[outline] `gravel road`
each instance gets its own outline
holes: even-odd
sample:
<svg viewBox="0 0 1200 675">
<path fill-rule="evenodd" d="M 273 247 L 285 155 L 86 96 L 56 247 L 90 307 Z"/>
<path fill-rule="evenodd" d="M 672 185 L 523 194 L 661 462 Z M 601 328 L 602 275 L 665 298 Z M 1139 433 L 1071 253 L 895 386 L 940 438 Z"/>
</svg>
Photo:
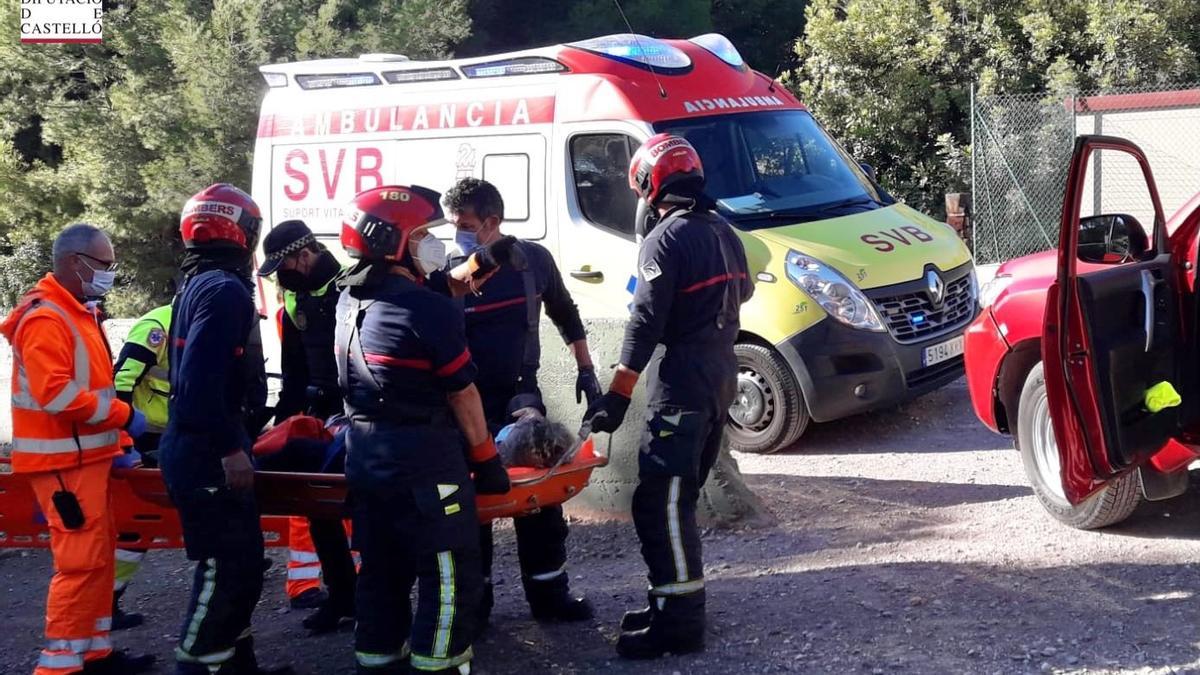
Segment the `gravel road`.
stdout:
<svg viewBox="0 0 1200 675">
<path fill-rule="evenodd" d="M 644 573 L 631 524 L 574 522 L 570 544 L 574 585 L 597 605 L 599 620 L 589 625 L 540 625 L 529 619 L 522 599 L 511 529 L 500 528 L 497 544 L 499 588 L 492 629 L 477 647 L 476 673 L 968 673 L 1200 673 L 1200 638 L 1195 631 L 1200 607 L 1192 595 L 1200 585 L 1200 490 L 1165 503 L 1146 505 L 1124 525 L 1101 532 L 1077 532 L 1058 525 L 1042 512 L 1024 481 L 1019 459 L 1007 440 L 984 430 L 971 413 L 962 381 L 900 408 L 812 428 L 794 450 L 772 456 L 738 456 L 749 484 L 765 497 L 778 523 L 755 530 L 704 533 L 709 592 L 709 650 L 701 655 L 634 664 L 617 660 L 611 646 L 619 614 L 643 601 Z M 290 661 L 303 673 L 352 673 L 351 631 L 305 639 L 300 614 L 285 609 L 282 558 L 278 552 L 254 623 L 264 662 Z M 0 620 L 0 672 L 28 672 L 39 642 L 49 557 L 43 552 L 0 552 Z M 180 552 L 152 554 L 127 603 L 152 617 L 147 626 L 117 636 L 120 645 L 169 659 L 190 576 Z"/>
</svg>

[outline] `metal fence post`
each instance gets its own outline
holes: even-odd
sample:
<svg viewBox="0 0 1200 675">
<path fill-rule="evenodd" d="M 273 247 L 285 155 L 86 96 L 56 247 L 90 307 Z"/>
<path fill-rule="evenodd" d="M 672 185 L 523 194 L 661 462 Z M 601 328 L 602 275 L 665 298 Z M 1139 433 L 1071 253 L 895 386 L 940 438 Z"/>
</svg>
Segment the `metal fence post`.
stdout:
<svg viewBox="0 0 1200 675">
<path fill-rule="evenodd" d="M 972 255 L 975 256 L 977 251 L 977 229 L 974 224 L 975 214 L 975 204 L 977 200 L 976 190 L 977 182 L 977 170 L 976 166 L 977 156 L 977 150 L 975 130 L 975 117 L 976 113 L 975 102 L 975 82 L 971 82 L 969 88 L 970 131 L 971 153 L 971 190 L 972 208 L 971 249 Z"/>
</svg>

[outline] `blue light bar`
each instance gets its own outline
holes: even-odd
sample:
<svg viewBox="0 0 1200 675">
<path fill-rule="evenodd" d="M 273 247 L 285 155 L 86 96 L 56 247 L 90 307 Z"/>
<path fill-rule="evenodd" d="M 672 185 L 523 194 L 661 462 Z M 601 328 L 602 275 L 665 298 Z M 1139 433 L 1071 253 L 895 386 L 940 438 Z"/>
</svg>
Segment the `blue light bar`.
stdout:
<svg viewBox="0 0 1200 675">
<path fill-rule="evenodd" d="M 458 74 L 453 68 L 446 67 L 442 68 L 412 69 L 393 71 L 388 71 L 383 73 L 384 78 L 390 83 L 397 84 L 453 80 L 460 79 Z"/>
<path fill-rule="evenodd" d="M 304 90 L 376 85 L 380 84 L 379 78 L 373 73 L 344 73 L 342 74 L 307 74 L 294 76 L 297 82 Z"/>
<path fill-rule="evenodd" d="M 690 68 L 692 64 L 690 58 L 682 50 L 653 38 L 642 35 L 626 33 L 606 36 L 568 44 L 568 46 L 588 51 L 643 68 L 670 73 L 684 71 Z"/>
<path fill-rule="evenodd" d="M 556 60 L 540 57 L 520 57 L 512 59 L 467 65 L 460 67 L 467 78 L 484 78 L 564 72 L 568 69 Z"/>
<path fill-rule="evenodd" d="M 722 35 L 715 33 L 709 33 L 689 39 L 691 42 L 707 50 L 728 64 L 742 70 L 746 65 L 745 61 L 731 41 Z"/>
</svg>

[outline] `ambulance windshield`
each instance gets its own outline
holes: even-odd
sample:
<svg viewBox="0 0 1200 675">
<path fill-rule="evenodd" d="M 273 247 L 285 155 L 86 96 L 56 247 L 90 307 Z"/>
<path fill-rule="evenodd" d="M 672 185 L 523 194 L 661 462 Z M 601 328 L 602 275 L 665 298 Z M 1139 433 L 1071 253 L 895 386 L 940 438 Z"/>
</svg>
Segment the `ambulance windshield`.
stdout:
<svg viewBox="0 0 1200 675">
<path fill-rule="evenodd" d="M 892 202 L 889 196 L 872 183 L 863 170 L 835 143 L 806 111 L 785 111 L 752 112 L 668 121 L 654 125 L 657 130 L 683 135 L 697 150 L 703 162 L 708 195 L 717 201 L 721 211 L 744 230 L 819 220 L 875 209 Z"/>
</svg>

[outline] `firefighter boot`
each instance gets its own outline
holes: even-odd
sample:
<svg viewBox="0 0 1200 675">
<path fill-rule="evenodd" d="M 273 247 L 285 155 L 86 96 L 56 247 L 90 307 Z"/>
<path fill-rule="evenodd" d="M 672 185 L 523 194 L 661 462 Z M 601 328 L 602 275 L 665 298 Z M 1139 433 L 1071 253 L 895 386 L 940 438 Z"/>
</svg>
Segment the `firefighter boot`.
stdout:
<svg viewBox="0 0 1200 675">
<path fill-rule="evenodd" d="M 648 594 L 647 605 L 643 608 L 636 610 L 631 610 L 624 613 L 620 625 L 621 632 L 631 632 L 650 628 L 652 612 L 651 605 L 654 601 L 654 597 Z"/>
<path fill-rule="evenodd" d="M 524 590 L 534 618 L 539 621 L 555 621 L 570 622 L 590 620 L 593 616 L 593 610 L 586 598 L 572 596 L 569 591 L 569 577 L 564 570 L 550 579 L 540 580 L 528 577 L 523 577 Z"/>
<path fill-rule="evenodd" d="M 122 610 L 120 606 L 120 599 L 124 593 L 124 589 L 114 592 L 113 596 L 112 617 L 111 631 L 117 631 L 129 629 L 139 626 L 144 622 L 144 618 L 142 614 L 132 612 L 128 613 Z"/>
<path fill-rule="evenodd" d="M 652 600 L 650 626 L 644 629 L 621 633 L 617 643 L 617 652 L 623 659 L 657 659 L 668 653 L 676 655 L 703 651 L 705 646 L 705 617 L 704 613 L 705 599 L 704 590 L 682 596 L 657 597 Z"/>
<path fill-rule="evenodd" d="M 344 621 L 352 621 L 355 616 L 355 604 L 353 595 L 331 594 L 317 610 L 303 620 L 302 625 L 314 635 L 318 635 L 332 632 L 338 629 Z"/>
<path fill-rule="evenodd" d="M 232 675 L 294 675 L 294 671 L 291 666 L 280 666 L 268 668 L 259 667 L 254 650 L 254 641 L 252 636 L 236 640 L 234 654 L 227 665 L 231 666 Z"/>
</svg>

